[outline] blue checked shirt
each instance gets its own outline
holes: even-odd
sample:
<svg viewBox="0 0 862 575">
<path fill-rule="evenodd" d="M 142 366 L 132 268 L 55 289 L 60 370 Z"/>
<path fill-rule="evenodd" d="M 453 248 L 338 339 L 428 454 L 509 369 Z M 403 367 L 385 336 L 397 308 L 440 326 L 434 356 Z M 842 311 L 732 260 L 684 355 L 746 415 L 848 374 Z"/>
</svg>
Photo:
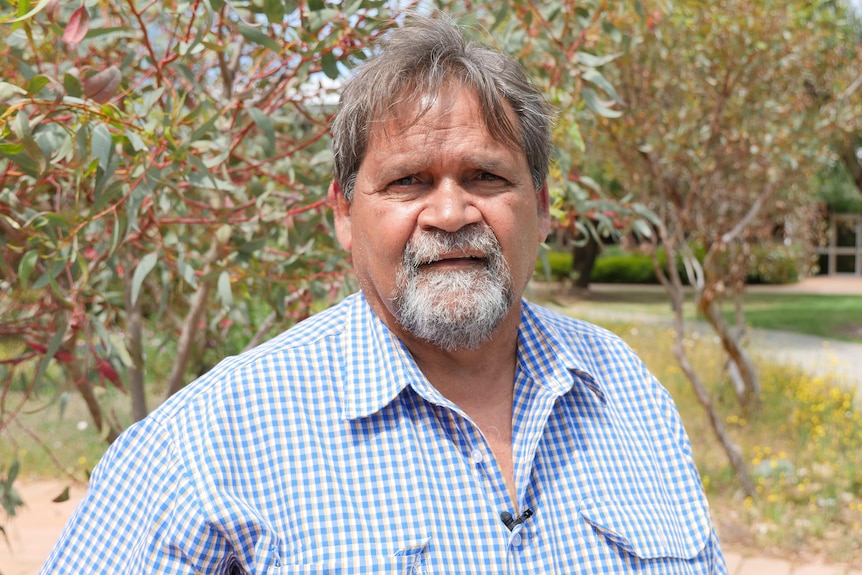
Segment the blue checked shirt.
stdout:
<svg viewBox="0 0 862 575">
<path fill-rule="evenodd" d="M 94 471 L 88 492 L 41 572 L 45 573 L 92 574 L 322 574 L 326 573 L 449 574 L 727 574 L 687 438 L 671 399 L 622 340 L 604 330 L 524 302 L 514 386 L 513 435 L 518 508 L 513 510 L 502 475 L 482 434 L 462 411 L 442 397 L 427 381 L 404 346 L 374 314 L 362 295 L 354 295 L 250 352 L 227 359 L 120 437 Z M 529 508 L 534 514 L 510 531 L 499 518 L 504 510 L 518 517 Z"/>
</svg>

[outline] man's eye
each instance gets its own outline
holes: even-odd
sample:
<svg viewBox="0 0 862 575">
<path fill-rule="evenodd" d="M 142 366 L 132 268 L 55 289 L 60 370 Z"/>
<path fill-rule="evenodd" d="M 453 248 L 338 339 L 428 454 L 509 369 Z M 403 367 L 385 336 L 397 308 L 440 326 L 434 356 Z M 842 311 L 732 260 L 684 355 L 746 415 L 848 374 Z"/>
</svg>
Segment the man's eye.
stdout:
<svg viewBox="0 0 862 575">
<path fill-rule="evenodd" d="M 493 173 L 485 172 L 481 172 L 477 178 L 483 181 L 498 181 L 502 179 L 502 178 Z"/>
<path fill-rule="evenodd" d="M 394 180 L 390 185 L 397 186 L 409 186 L 418 183 L 418 179 L 414 176 L 407 176 Z"/>
</svg>

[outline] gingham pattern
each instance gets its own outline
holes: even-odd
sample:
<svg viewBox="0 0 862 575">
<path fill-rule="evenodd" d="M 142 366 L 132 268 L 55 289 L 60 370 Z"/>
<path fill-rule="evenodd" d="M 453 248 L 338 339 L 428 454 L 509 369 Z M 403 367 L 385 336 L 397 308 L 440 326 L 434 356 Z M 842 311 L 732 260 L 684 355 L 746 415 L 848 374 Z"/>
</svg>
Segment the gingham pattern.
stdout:
<svg viewBox="0 0 862 575">
<path fill-rule="evenodd" d="M 42 573 L 188 573 L 371 573 L 690 574 L 727 573 L 684 431 L 670 397 L 623 342 L 601 329 L 524 302 L 515 388 L 514 429 L 518 510 L 511 509 L 502 477 L 482 435 L 463 413 L 431 388 L 401 343 L 375 316 L 362 296 L 358 294 L 308 320 L 253 351 L 226 360 L 121 436 L 94 472 L 88 492 L 43 569 Z M 535 514 L 510 533 L 499 518 L 501 510 L 517 514 L 528 507 Z"/>
</svg>

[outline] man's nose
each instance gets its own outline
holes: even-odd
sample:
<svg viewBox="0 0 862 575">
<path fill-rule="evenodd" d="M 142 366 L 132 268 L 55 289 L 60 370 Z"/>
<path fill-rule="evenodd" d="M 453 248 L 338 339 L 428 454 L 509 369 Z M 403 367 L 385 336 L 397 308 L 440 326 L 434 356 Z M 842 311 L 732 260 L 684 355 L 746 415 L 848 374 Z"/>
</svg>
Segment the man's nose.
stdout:
<svg viewBox="0 0 862 575">
<path fill-rule="evenodd" d="M 482 214 L 476 204 L 476 197 L 456 181 L 446 179 L 438 183 L 431 193 L 427 195 L 427 202 L 420 214 L 418 222 L 423 229 L 430 229 L 434 228 L 451 233 L 455 232 L 468 225 L 482 221 Z"/>
</svg>

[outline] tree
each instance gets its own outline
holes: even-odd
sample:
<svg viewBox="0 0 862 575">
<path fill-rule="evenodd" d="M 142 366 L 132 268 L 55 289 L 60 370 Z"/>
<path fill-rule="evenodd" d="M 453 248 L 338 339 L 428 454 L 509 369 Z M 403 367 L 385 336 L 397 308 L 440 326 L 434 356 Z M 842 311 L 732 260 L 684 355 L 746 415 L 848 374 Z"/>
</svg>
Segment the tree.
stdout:
<svg viewBox="0 0 862 575">
<path fill-rule="evenodd" d="M 593 152 L 617 159 L 617 181 L 653 209 L 661 247 L 666 253 L 667 271 L 656 262 L 656 271 L 669 295 L 676 318 L 675 355 L 698 396 L 747 493 L 754 491 L 740 454 L 727 433 L 702 376 L 694 371 L 686 355 L 683 314 L 684 278 L 693 285 L 696 308 L 712 326 L 728 356 L 738 398 L 744 409 L 754 409 L 760 392 L 756 371 L 741 342 L 742 332 L 727 323 L 718 306 L 723 299 L 741 294 L 752 263 L 751 252 L 756 243 L 772 241 L 776 230 L 796 230 L 780 240 L 795 243 L 804 256 L 809 253 L 812 198 L 807 186 L 824 153 L 826 137 L 818 128 L 819 112 L 805 86 L 805 78 L 817 73 L 815 55 L 833 31 L 830 21 L 814 16 L 818 9 L 803 1 L 779 6 L 757 0 L 728 0 L 707 4 L 680 0 L 667 15 L 656 11 L 647 19 L 632 19 L 627 49 L 606 73 L 622 101 L 620 119 L 596 121 Z M 652 242 L 652 254 L 657 255 L 658 242 Z"/>
<path fill-rule="evenodd" d="M 862 74 L 859 67 L 862 62 L 862 14 L 852 4 L 839 2 L 828 2 L 820 6 L 815 15 L 819 20 L 827 20 L 835 22 L 833 34 L 823 40 L 821 49 L 816 56 L 820 62 L 816 73 L 806 77 L 806 88 L 815 104 L 822 109 L 821 129 L 827 129 L 832 135 L 831 145 L 835 163 L 843 166 L 855 185 L 858 193 L 862 195 L 862 161 L 859 152 L 862 145 Z"/>
<path fill-rule="evenodd" d="M 187 0 L 81 2 L 1 0 L 4 15 L 0 20 L 3 81 L 0 85 L 0 264 L 4 296 L 0 302 L 0 335 L 9 351 L 1 360 L 0 433 L 15 421 L 32 391 L 51 378 L 56 392 L 76 390 L 85 400 L 95 425 L 110 443 L 124 424 L 100 405 L 98 385 L 130 390 L 135 420 L 147 414 L 145 375 L 148 368 L 146 331 L 164 335 L 156 349 L 169 348 L 172 356 L 165 393 L 172 394 L 193 374 L 206 370 L 216 354 L 233 353 L 311 312 L 313 306 L 337 297 L 345 285 L 343 258 L 337 257 L 324 202 L 330 171 L 327 133 L 334 83 L 344 68 L 365 57 L 368 43 L 389 24 L 382 1 L 362 0 L 335 8 L 322 2 Z"/>
</svg>

